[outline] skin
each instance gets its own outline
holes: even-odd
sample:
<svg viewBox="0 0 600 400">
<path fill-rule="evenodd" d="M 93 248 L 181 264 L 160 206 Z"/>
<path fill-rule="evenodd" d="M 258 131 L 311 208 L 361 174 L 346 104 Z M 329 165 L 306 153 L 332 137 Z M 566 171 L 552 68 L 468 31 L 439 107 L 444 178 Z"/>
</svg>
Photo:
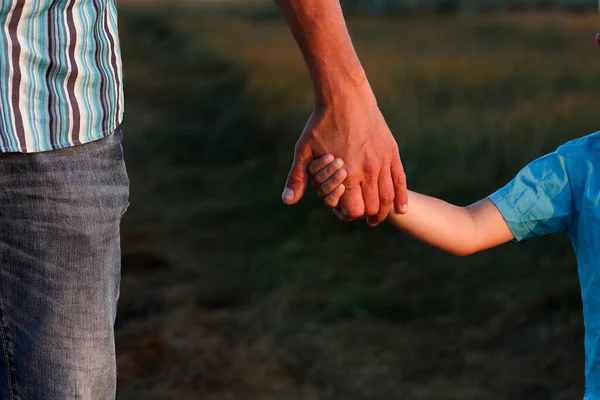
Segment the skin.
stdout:
<svg viewBox="0 0 600 400">
<path fill-rule="evenodd" d="M 284 203 L 291 205 L 299 201 L 304 194 L 310 179 L 308 168 L 311 161 L 325 154 L 335 154 L 346 161 L 343 193 L 340 198 L 337 216 L 344 220 L 349 221 L 366 216 L 369 225 L 374 226 L 385 220 L 394 208 L 404 214 L 408 208 L 406 178 L 400 159 L 398 146 L 379 109 L 374 95 L 352 44 L 338 0 L 276 0 L 296 40 L 308 67 L 315 93 L 315 107 L 295 148 L 294 159 L 282 197 Z"/>
<path fill-rule="evenodd" d="M 408 191 L 408 198 L 411 204 L 411 209 L 403 215 L 395 212 L 391 213 L 388 219 L 391 223 L 412 236 L 422 241 L 456 256 L 467 256 L 502 244 L 515 239 L 500 212 L 488 198 L 484 199 L 467 207 L 459 207 L 435 198 Z M 310 163 L 309 170 L 318 194 L 328 207 L 336 208 L 343 197 L 346 189 L 343 183 L 347 174 L 344 168 L 343 160 L 334 158 L 332 154 L 326 154 Z M 600 47 L 600 32 L 595 38 Z"/>
<path fill-rule="evenodd" d="M 456 256 L 467 256 L 502 244 L 514 239 L 513 235 L 501 214 L 494 204 L 487 198 L 467 207 L 459 207 L 435 198 L 409 191 L 410 211 L 405 214 L 392 213 L 387 220 L 408 234 L 430 245 Z M 315 180 L 315 185 L 320 196 L 329 207 L 335 207 L 338 201 L 343 194 L 344 169 L 342 160 L 333 163 L 333 156 L 327 155 L 314 161 L 310 164 L 309 169 Z"/>
</svg>

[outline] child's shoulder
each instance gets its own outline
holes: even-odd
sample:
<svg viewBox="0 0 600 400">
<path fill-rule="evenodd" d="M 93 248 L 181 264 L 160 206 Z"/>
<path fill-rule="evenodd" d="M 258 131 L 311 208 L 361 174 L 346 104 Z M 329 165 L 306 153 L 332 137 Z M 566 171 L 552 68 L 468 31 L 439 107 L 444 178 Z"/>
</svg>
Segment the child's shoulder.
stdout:
<svg viewBox="0 0 600 400">
<path fill-rule="evenodd" d="M 557 149 L 557 153 L 565 157 L 580 157 L 584 156 L 595 157 L 600 157 L 600 131 L 594 133 L 572 140 L 562 145 Z"/>
</svg>

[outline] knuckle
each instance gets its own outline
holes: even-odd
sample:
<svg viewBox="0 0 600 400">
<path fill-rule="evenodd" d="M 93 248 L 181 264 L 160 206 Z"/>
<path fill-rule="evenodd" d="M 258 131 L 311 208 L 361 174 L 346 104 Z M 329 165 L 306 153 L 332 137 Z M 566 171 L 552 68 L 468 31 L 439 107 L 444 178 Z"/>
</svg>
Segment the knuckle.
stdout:
<svg viewBox="0 0 600 400">
<path fill-rule="evenodd" d="M 313 179 L 314 183 L 319 187 L 324 184 L 325 180 L 325 177 L 322 175 L 324 174 L 318 173 L 320 174 L 316 174 Z"/>
<path fill-rule="evenodd" d="M 364 165 L 364 167 L 363 168 L 365 173 L 370 176 L 375 175 L 378 171 L 377 165 L 375 162 L 371 161 L 367 161 Z"/>
<path fill-rule="evenodd" d="M 338 178 L 340 177 L 334 176 L 327 182 L 327 184 L 329 191 L 333 191 L 334 190 L 344 181 Z"/>
<path fill-rule="evenodd" d="M 402 185 L 406 183 L 406 174 L 402 171 L 394 176 L 393 181 L 395 185 Z"/>
<path fill-rule="evenodd" d="M 379 211 L 376 207 L 366 207 L 364 215 L 371 217 L 377 215 Z"/>
<path fill-rule="evenodd" d="M 325 186 L 321 186 L 318 190 L 318 192 L 317 193 L 320 198 L 324 198 L 329 192 Z"/>
<path fill-rule="evenodd" d="M 387 218 L 392 210 L 392 209 L 391 205 L 387 205 L 381 208 L 376 216 L 376 218 L 382 221 Z"/>
<path fill-rule="evenodd" d="M 390 192 L 385 192 L 380 196 L 380 200 L 381 204 L 385 205 L 389 205 L 393 202 L 394 198 L 394 193 Z"/>
<path fill-rule="evenodd" d="M 373 199 L 368 200 L 370 201 L 365 201 L 365 214 L 369 216 L 373 216 L 379 213 L 380 207 L 379 199 L 375 198 Z"/>
<path fill-rule="evenodd" d="M 295 170 L 291 170 L 288 176 L 288 181 L 294 184 L 298 184 L 303 183 L 304 180 L 302 175 L 298 172 Z"/>
<path fill-rule="evenodd" d="M 333 177 L 334 177 L 341 171 L 340 167 L 334 166 L 333 164 L 329 164 L 326 168 L 325 170 L 328 176 Z"/>
<path fill-rule="evenodd" d="M 336 179 L 336 181 L 342 182 L 346 179 L 347 175 L 347 172 L 343 169 L 337 172 L 335 177 Z"/>
<path fill-rule="evenodd" d="M 348 176 L 347 177 L 344 182 L 347 189 L 352 189 L 356 188 L 360 186 L 360 181 L 354 177 Z"/>
<path fill-rule="evenodd" d="M 350 220 L 360 218 L 363 216 L 363 212 L 357 209 L 351 209 L 346 211 L 346 215 L 348 220 Z"/>
<path fill-rule="evenodd" d="M 333 175 L 336 171 L 337 169 L 333 162 L 332 164 L 327 165 L 326 170 L 329 175 Z"/>
<path fill-rule="evenodd" d="M 311 175 L 315 175 L 319 170 L 320 169 L 320 165 L 317 164 L 316 161 L 314 161 L 309 164 L 309 172 Z"/>
</svg>

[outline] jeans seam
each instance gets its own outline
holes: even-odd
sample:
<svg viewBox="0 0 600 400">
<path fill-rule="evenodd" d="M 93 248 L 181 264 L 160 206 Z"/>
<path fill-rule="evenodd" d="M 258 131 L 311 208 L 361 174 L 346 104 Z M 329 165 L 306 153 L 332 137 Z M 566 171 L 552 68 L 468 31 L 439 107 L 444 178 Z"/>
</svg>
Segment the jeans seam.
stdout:
<svg viewBox="0 0 600 400">
<path fill-rule="evenodd" d="M 10 399 L 12 400 L 14 399 L 14 395 L 12 381 L 12 373 L 11 373 L 9 357 L 6 339 L 5 329 L 2 323 L 0 323 L 0 333 L 5 359 L 5 365 L 7 372 L 7 377 L 9 389 Z"/>
</svg>

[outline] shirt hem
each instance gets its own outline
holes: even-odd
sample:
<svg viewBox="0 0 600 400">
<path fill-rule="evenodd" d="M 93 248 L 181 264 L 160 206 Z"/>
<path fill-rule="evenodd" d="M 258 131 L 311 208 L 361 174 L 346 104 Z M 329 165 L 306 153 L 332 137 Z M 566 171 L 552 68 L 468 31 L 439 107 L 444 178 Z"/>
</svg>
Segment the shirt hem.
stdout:
<svg viewBox="0 0 600 400">
<path fill-rule="evenodd" d="M 525 239 L 531 232 L 531 227 L 523 218 L 517 206 L 507 194 L 501 189 L 487 197 L 496 207 L 502 215 L 510 230 L 514 237 L 514 242 L 519 242 Z M 511 217 L 516 218 L 516 224 L 510 221 Z"/>
<path fill-rule="evenodd" d="M 65 141 L 55 144 L 54 147 L 40 147 L 30 148 L 26 147 L 0 146 L 0 153 L 11 153 L 32 154 L 64 149 L 93 142 L 104 138 L 114 132 L 122 123 L 122 119 L 119 119 L 119 121 L 108 129 L 95 136 L 89 136 L 85 138 L 74 141 Z"/>
</svg>

